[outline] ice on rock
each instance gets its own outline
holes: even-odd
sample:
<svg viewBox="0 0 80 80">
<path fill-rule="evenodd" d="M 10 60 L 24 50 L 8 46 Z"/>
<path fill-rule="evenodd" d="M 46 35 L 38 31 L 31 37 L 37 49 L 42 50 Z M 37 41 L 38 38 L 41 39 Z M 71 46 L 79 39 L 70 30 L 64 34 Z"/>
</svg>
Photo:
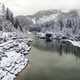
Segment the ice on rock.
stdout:
<svg viewBox="0 0 80 80">
<path fill-rule="evenodd" d="M 27 57 L 29 52 L 31 48 L 32 47 L 27 45 L 27 44 L 29 41 L 28 39 L 28 41 L 24 39 L 19 39 L 21 38 L 14 39 L 10 37 L 11 38 L 7 40 L 7 41 L 0 44 L 0 80 L 15 80 L 16 76 L 16 74 L 17 74 L 23 70 L 27 65 L 29 61 L 29 59 Z M 13 32 L 12 34 L 8 33 L 6 33 L 8 39 L 8 34 L 11 35 L 13 35 Z M 5 36 L 4 34 L 3 38 Z"/>
</svg>

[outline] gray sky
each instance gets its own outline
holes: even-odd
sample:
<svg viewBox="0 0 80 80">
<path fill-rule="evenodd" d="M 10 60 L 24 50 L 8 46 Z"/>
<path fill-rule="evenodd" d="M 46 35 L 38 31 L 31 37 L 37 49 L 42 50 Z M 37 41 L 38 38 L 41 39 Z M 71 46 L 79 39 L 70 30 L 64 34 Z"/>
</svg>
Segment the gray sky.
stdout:
<svg viewBox="0 0 80 80">
<path fill-rule="evenodd" d="M 5 2 L 3 3 L 7 5 L 5 6 L 8 6 L 12 11 L 15 15 L 26 15 L 33 14 L 38 11 L 40 10 L 53 9 L 64 9 L 62 10 L 67 9 L 80 9 L 80 0 L 0 0 L 1 2 Z"/>
</svg>

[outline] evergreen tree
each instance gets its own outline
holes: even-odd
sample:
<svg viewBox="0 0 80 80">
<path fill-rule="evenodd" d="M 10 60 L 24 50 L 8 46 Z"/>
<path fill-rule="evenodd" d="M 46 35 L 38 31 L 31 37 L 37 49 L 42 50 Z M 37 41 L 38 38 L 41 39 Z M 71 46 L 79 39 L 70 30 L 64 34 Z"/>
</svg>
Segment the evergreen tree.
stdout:
<svg viewBox="0 0 80 80">
<path fill-rule="evenodd" d="M 63 24 L 62 20 L 59 20 L 60 30 L 62 31 L 64 25 Z"/>
<path fill-rule="evenodd" d="M 11 23 L 14 24 L 14 20 L 13 13 L 11 13 L 10 18 Z"/>
<path fill-rule="evenodd" d="M 3 3 L 2 8 L 3 14 L 5 11 L 5 5 Z"/>
<path fill-rule="evenodd" d="M 18 26 L 18 20 L 16 18 L 15 20 L 14 26 L 17 30 Z"/>
<path fill-rule="evenodd" d="M 22 32 L 23 32 L 22 28 L 17 18 L 16 19 L 14 25 L 14 26 L 17 30 L 18 26 Z"/>
<path fill-rule="evenodd" d="M 9 20 L 9 9 L 7 7 L 6 14 L 6 19 Z"/>
<path fill-rule="evenodd" d="M 4 30 L 3 29 L 1 25 L 0 26 L 0 31 Z"/>
</svg>

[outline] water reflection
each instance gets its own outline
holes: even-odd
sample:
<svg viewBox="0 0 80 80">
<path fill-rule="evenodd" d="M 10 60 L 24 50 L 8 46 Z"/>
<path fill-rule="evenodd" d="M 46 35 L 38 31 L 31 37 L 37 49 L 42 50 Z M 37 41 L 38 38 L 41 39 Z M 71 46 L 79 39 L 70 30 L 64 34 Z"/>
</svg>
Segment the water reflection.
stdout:
<svg viewBox="0 0 80 80">
<path fill-rule="evenodd" d="M 45 50 L 46 50 L 50 51 L 48 50 L 56 52 L 61 56 L 63 55 L 63 53 L 67 54 L 71 54 L 75 56 L 80 58 L 80 48 L 72 45 L 68 43 L 63 43 L 59 40 L 54 40 L 50 42 L 47 42 L 43 39 L 34 38 L 36 39 L 34 40 L 33 45 L 37 48 Z"/>
<path fill-rule="evenodd" d="M 75 47 L 71 45 L 68 43 L 64 44 L 66 43 L 62 43 L 58 40 L 55 41 L 55 40 L 51 42 L 47 42 L 44 40 L 35 38 L 34 42 L 33 40 L 33 45 L 31 51 L 31 61 L 32 65 L 31 70 L 30 72 L 26 72 L 26 71 L 25 69 L 22 75 L 25 75 L 21 77 L 23 77 L 24 78 L 20 78 L 21 76 L 20 74 L 20 76 L 18 80 L 80 80 L 80 61 L 79 57 L 80 59 L 80 53 L 79 55 L 80 49 L 77 47 Z"/>
</svg>

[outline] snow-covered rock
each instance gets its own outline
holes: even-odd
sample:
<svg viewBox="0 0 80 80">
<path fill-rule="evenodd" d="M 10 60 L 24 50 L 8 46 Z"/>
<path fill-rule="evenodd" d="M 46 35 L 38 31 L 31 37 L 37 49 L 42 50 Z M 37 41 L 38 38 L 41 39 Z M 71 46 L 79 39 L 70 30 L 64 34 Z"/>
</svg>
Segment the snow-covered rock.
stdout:
<svg viewBox="0 0 80 80">
<path fill-rule="evenodd" d="M 0 44 L 0 80 L 15 80 L 16 79 L 16 75 L 24 69 L 29 62 L 28 56 L 30 49 L 31 51 L 31 47 L 32 46 L 28 45 L 31 41 L 31 40 L 24 39 L 20 39 L 16 37 L 16 39 L 14 39 L 11 37 L 9 37 L 9 34 L 11 33 L 6 33 L 6 38 L 10 38 L 4 42 Z M 13 34 L 12 32 L 11 34 Z M 4 36 L 3 38 L 5 38 Z"/>
<path fill-rule="evenodd" d="M 77 41 L 67 40 L 65 41 L 69 41 L 73 46 L 80 47 L 80 41 Z"/>
</svg>

